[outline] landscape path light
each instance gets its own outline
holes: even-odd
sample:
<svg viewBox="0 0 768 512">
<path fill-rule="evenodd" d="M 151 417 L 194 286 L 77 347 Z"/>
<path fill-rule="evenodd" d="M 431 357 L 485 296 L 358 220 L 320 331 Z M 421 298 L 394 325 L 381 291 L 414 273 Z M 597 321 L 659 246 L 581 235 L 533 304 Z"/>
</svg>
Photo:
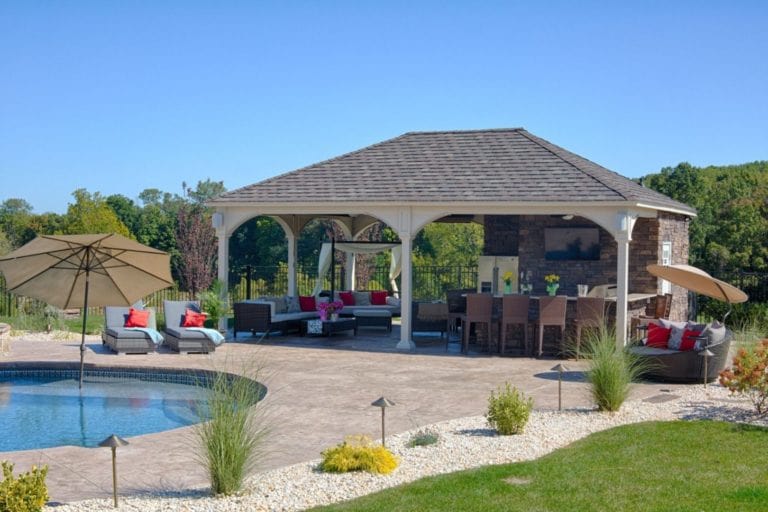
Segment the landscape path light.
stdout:
<svg viewBox="0 0 768 512">
<path fill-rule="evenodd" d="M 704 369 L 703 384 L 706 390 L 707 389 L 708 367 L 708 359 L 715 354 L 707 348 L 706 349 L 698 353 L 698 355 L 704 358 Z"/>
<path fill-rule="evenodd" d="M 562 377 L 563 373 L 569 370 L 562 364 L 560 363 L 550 370 L 558 372 L 558 410 L 561 411 L 562 409 Z"/>
<path fill-rule="evenodd" d="M 116 451 L 117 447 L 129 445 L 128 442 L 114 434 L 113 434 L 99 443 L 99 447 L 110 447 L 112 452 L 112 461 L 113 483 L 113 491 L 114 507 L 118 508 L 117 487 Z"/>
<path fill-rule="evenodd" d="M 381 408 L 381 414 L 382 446 L 385 446 L 385 411 L 387 407 L 391 407 L 395 405 L 395 403 L 386 398 L 382 396 L 370 405 Z"/>
</svg>

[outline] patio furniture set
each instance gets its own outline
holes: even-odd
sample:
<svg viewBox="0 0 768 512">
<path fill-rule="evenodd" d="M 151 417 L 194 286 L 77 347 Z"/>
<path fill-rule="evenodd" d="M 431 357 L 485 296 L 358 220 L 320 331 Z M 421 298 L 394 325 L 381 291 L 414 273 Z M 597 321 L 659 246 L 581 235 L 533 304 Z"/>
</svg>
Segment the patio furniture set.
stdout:
<svg viewBox="0 0 768 512">
<path fill-rule="evenodd" d="M 181 353 L 213 353 L 223 337 L 215 330 L 202 328 L 204 316 L 197 301 L 163 301 L 166 325 L 162 335 L 157 329 L 155 308 L 145 308 L 139 305 L 135 307 L 111 306 L 105 307 L 105 327 L 102 334 L 102 342 L 111 349 L 119 354 L 135 354 L 155 352 L 162 343 L 173 351 Z"/>
<path fill-rule="evenodd" d="M 318 296 L 296 297 L 283 296 L 275 297 L 263 297 L 259 299 L 234 303 L 234 338 L 240 332 L 247 331 L 253 334 L 260 333 L 265 337 L 276 332 L 286 333 L 295 332 L 301 335 L 312 334 L 328 335 L 338 332 L 353 330 L 356 334 L 359 327 L 382 327 L 389 333 L 392 328 L 392 317 L 400 315 L 400 304 L 398 299 L 388 296 L 387 292 L 373 291 L 335 292 L 334 299 L 345 304 L 337 314 L 341 317 L 337 320 L 322 319 L 318 304 L 328 298 Z"/>
</svg>

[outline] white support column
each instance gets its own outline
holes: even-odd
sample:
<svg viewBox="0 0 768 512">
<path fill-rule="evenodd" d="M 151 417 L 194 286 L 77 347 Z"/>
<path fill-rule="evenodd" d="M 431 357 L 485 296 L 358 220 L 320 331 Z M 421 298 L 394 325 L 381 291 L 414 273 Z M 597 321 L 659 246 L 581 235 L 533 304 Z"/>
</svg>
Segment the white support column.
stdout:
<svg viewBox="0 0 768 512">
<path fill-rule="evenodd" d="M 415 350 L 415 343 L 411 340 L 412 310 L 412 240 L 410 231 L 399 233 L 402 245 L 401 296 L 401 332 L 400 341 L 396 347 L 399 350 Z"/>
<path fill-rule="evenodd" d="M 616 329 L 616 341 L 618 346 L 622 347 L 627 344 L 628 334 L 628 320 L 627 316 L 628 300 L 628 282 L 629 260 L 629 236 L 616 237 L 618 248 L 617 275 Z"/>
<path fill-rule="evenodd" d="M 297 276 L 297 270 L 296 266 L 297 256 L 297 247 L 296 236 L 292 233 L 286 233 L 288 258 L 287 281 L 287 293 L 289 296 L 298 297 Z"/>
<path fill-rule="evenodd" d="M 345 279 L 346 285 L 348 290 L 355 290 L 356 284 L 356 258 L 354 253 L 346 253 L 346 273 Z"/>
<path fill-rule="evenodd" d="M 228 274 L 229 270 L 228 266 L 229 250 L 229 237 L 227 234 L 226 225 L 224 221 L 224 215 L 219 212 L 215 212 L 212 218 L 212 223 L 217 237 L 218 247 L 218 279 L 222 284 L 222 298 L 226 300 L 228 297 Z M 227 330 L 227 318 L 224 317 L 219 320 L 218 328 L 221 330 Z"/>
</svg>

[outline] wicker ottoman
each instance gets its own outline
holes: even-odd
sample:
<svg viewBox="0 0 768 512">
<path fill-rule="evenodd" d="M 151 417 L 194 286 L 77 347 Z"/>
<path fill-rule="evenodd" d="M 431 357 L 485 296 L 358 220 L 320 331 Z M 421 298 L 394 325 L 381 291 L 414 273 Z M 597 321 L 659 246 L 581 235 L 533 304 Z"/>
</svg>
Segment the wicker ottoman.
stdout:
<svg viewBox="0 0 768 512">
<path fill-rule="evenodd" d="M 357 309 L 352 312 L 357 322 L 357 328 L 374 327 L 384 327 L 388 333 L 392 331 L 392 315 L 391 311 L 383 309 Z"/>
</svg>

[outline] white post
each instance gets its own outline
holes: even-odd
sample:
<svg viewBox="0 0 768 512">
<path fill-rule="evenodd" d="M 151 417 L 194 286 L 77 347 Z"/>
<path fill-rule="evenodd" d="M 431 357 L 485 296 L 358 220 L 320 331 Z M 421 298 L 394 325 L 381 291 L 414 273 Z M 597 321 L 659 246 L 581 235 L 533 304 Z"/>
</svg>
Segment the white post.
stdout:
<svg viewBox="0 0 768 512">
<path fill-rule="evenodd" d="M 224 214 L 217 212 L 213 215 L 212 222 L 217 237 L 218 245 L 218 280 L 222 283 L 221 298 L 227 300 L 228 296 L 228 275 L 229 237 L 227 234 L 226 225 L 224 221 Z M 219 323 L 218 328 L 221 330 L 227 330 L 227 317 L 219 318 Z"/>
<path fill-rule="evenodd" d="M 410 232 L 401 232 L 399 234 L 402 244 L 401 291 L 401 336 L 396 348 L 400 350 L 415 350 L 415 343 L 411 340 L 412 287 L 412 240 Z"/>
<path fill-rule="evenodd" d="M 297 260 L 297 247 L 296 236 L 292 233 L 286 233 L 288 254 L 287 285 L 287 293 L 289 296 L 298 297 L 297 274 L 296 262 Z"/>
<path fill-rule="evenodd" d="M 616 314 L 616 329 L 617 345 L 621 347 L 625 346 L 627 342 L 628 336 L 627 307 L 628 309 L 628 280 L 629 258 L 629 237 L 622 236 L 616 238 L 618 249 L 617 274 L 617 291 Z"/>
</svg>

